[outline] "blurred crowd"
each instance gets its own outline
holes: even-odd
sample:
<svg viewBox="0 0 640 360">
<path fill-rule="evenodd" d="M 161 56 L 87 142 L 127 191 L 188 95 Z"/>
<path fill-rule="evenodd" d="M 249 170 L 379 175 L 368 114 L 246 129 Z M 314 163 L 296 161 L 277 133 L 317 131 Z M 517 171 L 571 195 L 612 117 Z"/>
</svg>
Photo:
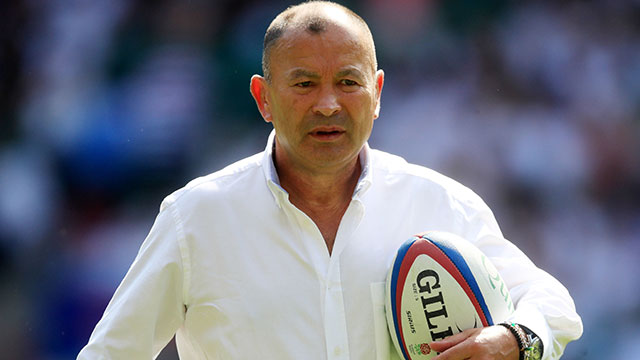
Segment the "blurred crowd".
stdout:
<svg viewBox="0 0 640 360">
<path fill-rule="evenodd" d="M 182 0 L 17 0 L 0 4 L 0 349 L 8 359 L 72 359 L 85 343 L 150 227 L 163 197 L 192 179 L 263 149 L 271 126 L 263 122 L 248 91 L 250 75 L 260 72 L 262 37 L 271 19 L 291 3 L 282 1 Z M 490 204 L 506 236 L 523 249 L 537 264 L 560 279 L 572 294 L 585 325 L 584 338 L 568 346 L 564 359 L 632 359 L 640 352 L 640 289 L 637 278 L 640 255 L 640 0 L 565 1 L 447 0 L 355 0 L 341 2 L 362 15 L 372 28 L 380 65 L 386 72 L 381 117 L 376 120 L 370 146 L 404 156 L 407 160 L 431 167 L 471 187 Z M 176 359 L 171 343 L 159 358 Z"/>
</svg>

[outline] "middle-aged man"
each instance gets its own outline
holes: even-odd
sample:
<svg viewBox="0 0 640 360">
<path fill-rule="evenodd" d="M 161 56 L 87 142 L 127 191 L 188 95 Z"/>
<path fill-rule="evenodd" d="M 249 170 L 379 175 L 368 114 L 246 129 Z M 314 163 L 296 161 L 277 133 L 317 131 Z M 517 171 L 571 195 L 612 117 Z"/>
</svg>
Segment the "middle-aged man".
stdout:
<svg viewBox="0 0 640 360">
<path fill-rule="evenodd" d="M 581 336 L 582 324 L 567 290 L 553 277 L 536 267 L 521 251 L 503 237 L 490 209 L 471 190 L 440 174 L 368 147 L 367 141 L 379 112 L 384 73 L 378 70 L 373 40 L 365 21 L 349 10 L 331 2 L 309 2 L 289 8 L 274 19 L 264 37 L 263 76 L 252 76 L 250 90 L 264 119 L 275 126 L 264 151 L 197 180 L 167 197 L 148 236 L 79 358 L 84 359 L 152 359 L 176 334 L 178 350 L 182 359 L 389 359 L 399 357 L 391 346 L 384 313 L 384 279 L 397 249 L 410 235 L 430 229 L 456 233 L 481 249 L 496 266 L 509 287 L 516 309 L 508 324 L 469 330 L 430 344 L 440 360 L 541 358 L 532 352 L 521 350 L 533 340 L 544 359 L 559 359 L 567 343 Z"/>
</svg>

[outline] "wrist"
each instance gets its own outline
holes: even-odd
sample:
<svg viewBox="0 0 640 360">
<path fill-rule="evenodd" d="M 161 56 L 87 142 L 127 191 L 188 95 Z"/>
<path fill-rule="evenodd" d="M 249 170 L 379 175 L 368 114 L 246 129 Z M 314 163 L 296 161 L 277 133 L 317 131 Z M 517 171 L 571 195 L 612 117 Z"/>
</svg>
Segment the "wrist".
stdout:
<svg viewBox="0 0 640 360">
<path fill-rule="evenodd" d="M 531 330 L 525 326 L 515 323 L 507 323 L 506 322 L 498 324 L 508 329 L 517 341 L 519 354 L 519 360 L 541 360 L 543 352 L 543 345 L 539 337 Z"/>
<path fill-rule="evenodd" d="M 524 351 L 528 345 L 526 335 L 524 331 L 515 323 L 510 323 L 505 322 L 497 325 L 502 326 L 509 330 L 509 331 L 514 337 L 517 343 L 519 358 L 519 360 L 524 360 Z"/>
</svg>

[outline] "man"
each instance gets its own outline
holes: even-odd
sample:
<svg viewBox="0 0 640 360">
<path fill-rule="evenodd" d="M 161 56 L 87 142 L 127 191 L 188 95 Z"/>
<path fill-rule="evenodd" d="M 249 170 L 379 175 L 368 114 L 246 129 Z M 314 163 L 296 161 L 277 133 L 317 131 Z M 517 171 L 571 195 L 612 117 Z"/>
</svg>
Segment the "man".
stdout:
<svg viewBox="0 0 640 360">
<path fill-rule="evenodd" d="M 287 9 L 272 22 L 264 38 L 263 76 L 252 76 L 250 90 L 265 121 L 275 126 L 264 151 L 191 183 L 166 198 L 147 239 L 79 358 L 84 359 L 150 359 L 157 355 L 175 333 L 181 359 L 385 359 L 398 358 L 390 344 L 384 313 L 384 279 L 397 249 L 409 236 L 424 230 L 440 230 L 456 233 L 479 247 L 494 263 L 509 286 L 516 308 L 510 325 L 468 330 L 430 345 L 441 354 L 436 359 L 519 359 L 524 331 L 542 340 L 545 359 L 559 358 L 568 342 L 581 336 L 582 326 L 566 288 L 534 265 L 525 255 L 503 237 L 489 208 L 472 191 L 441 175 L 388 154 L 370 149 L 366 143 L 378 114 L 385 73 L 377 68 L 374 45 L 369 29 L 362 19 L 341 5 L 325 2 L 309 2 Z"/>
</svg>

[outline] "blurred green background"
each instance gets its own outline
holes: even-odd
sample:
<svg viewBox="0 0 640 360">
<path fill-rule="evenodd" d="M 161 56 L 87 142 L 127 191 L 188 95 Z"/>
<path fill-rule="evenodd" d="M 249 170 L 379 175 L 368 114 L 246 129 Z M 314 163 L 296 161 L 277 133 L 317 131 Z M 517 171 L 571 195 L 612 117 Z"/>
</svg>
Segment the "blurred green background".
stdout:
<svg viewBox="0 0 640 360">
<path fill-rule="evenodd" d="M 291 3 L 281 1 L 181 0 L 17 0 L 0 3 L 0 320 L 0 359 L 73 359 L 86 341 L 150 227 L 163 197 L 196 176 L 204 175 L 263 149 L 271 126 L 263 122 L 248 91 L 250 75 L 260 72 L 262 37 L 271 19 Z M 359 13 L 370 25 L 376 41 L 380 67 L 387 72 L 380 115 L 369 144 L 442 172 L 473 188 L 493 208 L 506 236 L 568 287 L 584 320 L 585 336 L 568 346 L 564 359 L 634 359 L 640 352 L 640 166 L 640 0 L 589 1 L 356 0 L 341 2 Z M 171 343 L 159 358 L 177 359 Z"/>
</svg>

